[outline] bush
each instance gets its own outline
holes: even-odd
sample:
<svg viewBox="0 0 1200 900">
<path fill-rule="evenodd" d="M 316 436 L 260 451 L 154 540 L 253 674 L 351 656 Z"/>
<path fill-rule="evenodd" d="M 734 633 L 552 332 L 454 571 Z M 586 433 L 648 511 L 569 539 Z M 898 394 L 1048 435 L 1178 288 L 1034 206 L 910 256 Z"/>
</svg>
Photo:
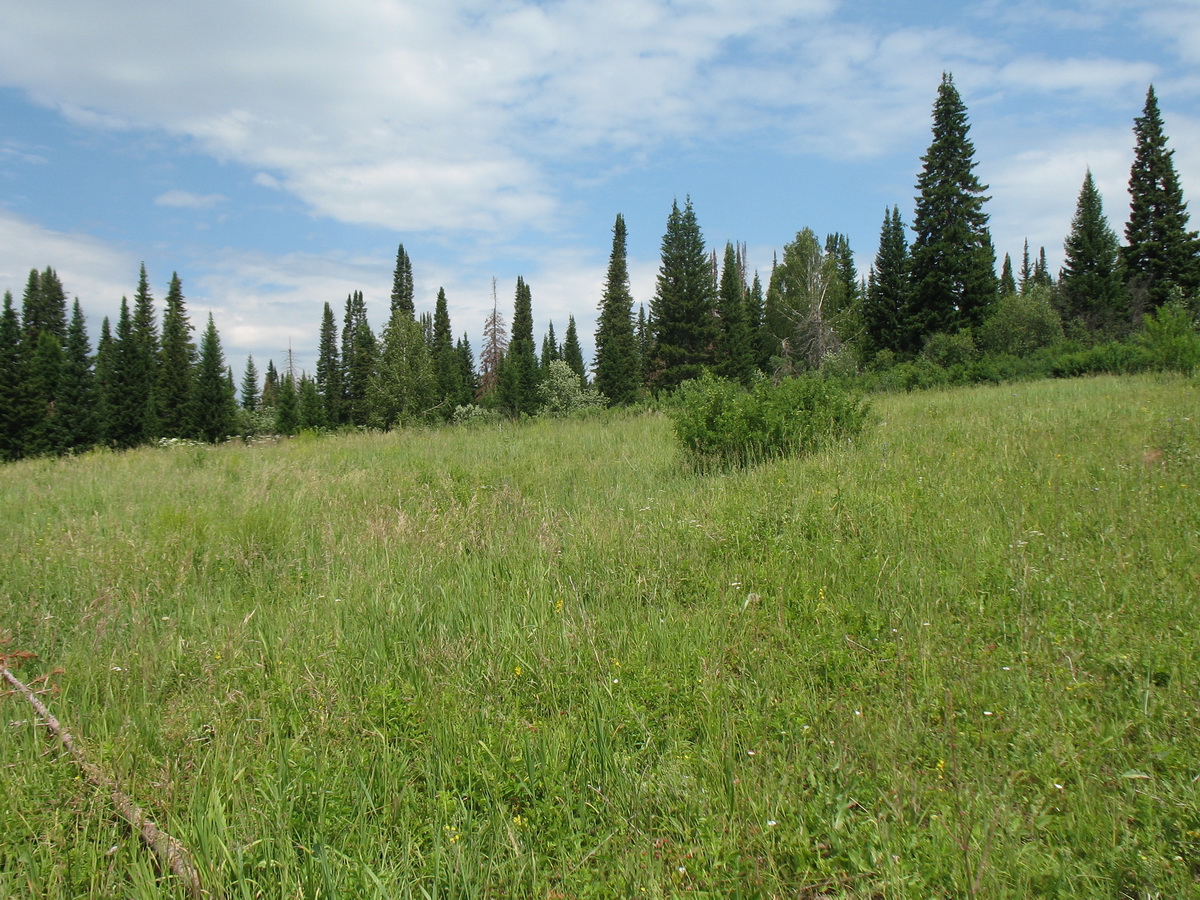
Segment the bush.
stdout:
<svg viewBox="0 0 1200 900">
<path fill-rule="evenodd" d="M 1194 326 L 1191 313 L 1182 300 L 1174 299 L 1164 304 L 1151 315 L 1144 316 L 1143 329 L 1135 337 L 1136 344 L 1146 351 L 1152 368 L 1168 371 L 1177 371 L 1190 376 L 1200 363 L 1200 338 Z"/>
<path fill-rule="evenodd" d="M 544 379 L 538 388 L 542 414 L 550 416 L 565 416 L 587 409 L 604 406 L 604 397 L 595 389 L 583 387 L 579 376 L 564 360 L 555 360 L 550 363 Z"/>
<path fill-rule="evenodd" d="M 964 330 L 956 333 L 934 333 L 927 338 L 922 351 L 922 358 L 942 368 L 949 368 L 956 365 L 967 365 L 977 357 L 977 348 L 974 340 L 969 331 Z"/>
<path fill-rule="evenodd" d="M 1150 354 L 1144 347 L 1113 341 L 1082 350 L 1062 354 L 1052 361 L 1049 368 L 1052 377 L 1075 377 L 1099 374 L 1131 374 L 1148 370 L 1152 365 Z"/>
<path fill-rule="evenodd" d="M 473 404 L 456 406 L 451 417 L 452 423 L 456 425 L 475 425 L 494 424 L 502 421 L 502 416 L 497 410 Z"/>
<path fill-rule="evenodd" d="M 914 361 L 901 363 L 880 374 L 876 384 L 876 389 L 885 392 L 910 392 L 914 390 L 942 386 L 949 383 L 949 373 L 942 367 L 924 358 L 920 358 Z"/>
<path fill-rule="evenodd" d="M 684 383 L 679 389 L 673 417 L 676 434 L 694 468 L 699 471 L 750 465 L 769 458 L 810 453 L 834 440 L 855 437 L 864 429 L 869 406 L 855 393 L 831 381 L 812 376 L 789 378 L 776 384 L 762 378 L 750 390 L 707 373 L 699 379 Z"/>
<path fill-rule="evenodd" d="M 989 316 L 979 328 L 977 334 L 980 347 L 987 352 L 1021 357 L 1062 341 L 1064 336 L 1061 318 L 1051 303 L 1048 288 L 1037 286 L 1024 295 L 1008 294 L 998 300 Z"/>
</svg>

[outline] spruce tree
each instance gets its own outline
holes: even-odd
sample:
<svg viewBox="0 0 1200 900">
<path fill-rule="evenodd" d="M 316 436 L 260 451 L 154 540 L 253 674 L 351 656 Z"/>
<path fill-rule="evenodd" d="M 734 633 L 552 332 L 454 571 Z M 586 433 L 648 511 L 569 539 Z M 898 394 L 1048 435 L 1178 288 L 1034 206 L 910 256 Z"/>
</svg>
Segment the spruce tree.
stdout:
<svg viewBox="0 0 1200 900">
<path fill-rule="evenodd" d="M 740 261 L 732 243 L 727 242 L 723 260 L 717 297 L 717 307 L 720 328 L 716 348 L 716 372 L 724 377 L 748 384 L 755 367 L 755 353 L 748 319 L 744 273 Z"/>
<path fill-rule="evenodd" d="M 595 386 L 612 406 L 631 403 L 636 398 L 641 380 L 638 366 L 632 309 L 633 298 L 630 289 L 627 262 L 627 233 L 623 215 L 618 214 L 614 223 L 612 246 L 604 291 L 601 299 L 595 335 Z"/>
<path fill-rule="evenodd" d="M 277 407 L 279 398 L 280 378 L 277 370 L 272 360 L 268 360 L 268 365 L 264 377 L 263 387 L 261 392 L 260 405 L 262 409 L 273 409 Z"/>
<path fill-rule="evenodd" d="M 862 312 L 867 353 L 873 355 L 885 350 L 897 354 L 910 354 L 917 350 L 908 328 L 908 314 L 911 295 L 907 239 L 898 206 L 893 206 L 891 210 L 885 212 L 877 255 L 869 276 L 867 292 Z"/>
<path fill-rule="evenodd" d="M 581 387 L 587 388 L 588 384 L 585 365 L 576 325 L 573 315 L 569 315 L 568 324 L 562 348 L 562 358 L 575 374 L 579 376 Z"/>
<path fill-rule="evenodd" d="M 292 373 L 288 372 L 280 380 L 277 391 L 277 403 L 275 409 L 275 430 L 277 434 L 286 435 L 295 435 L 300 429 L 299 406 L 295 381 Z"/>
<path fill-rule="evenodd" d="M 999 284 L 998 291 L 1001 297 L 1013 295 L 1017 295 L 1017 289 L 1011 257 L 1007 252 L 1003 260 L 1002 272 Z"/>
<path fill-rule="evenodd" d="M 78 298 L 74 302 L 64 350 L 62 377 L 58 400 L 58 409 L 64 433 L 66 450 L 82 450 L 92 447 L 97 442 L 97 417 L 93 365 L 85 320 Z"/>
<path fill-rule="evenodd" d="M 346 411 L 345 420 L 358 427 L 367 425 L 370 419 L 369 383 L 374 369 L 377 352 L 377 341 L 368 323 L 362 291 L 355 291 L 348 295 L 342 333 L 342 365 Z M 402 314 L 408 314 L 400 307 Z"/>
<path fill-rule="evenodd" d="M 539 382 L 537 360 L 534 342 L 531 291 L 523 277 L 518 276 L 515 295 L 513 320 L 508 349 L 500 375 L 499 400 L 512 416 L 535 413 L 539 404 L 538 386 Z"/>
<path fill-rule="evenodd" d="M 3 309 L 0 313 L 0 461 L 11 461 L 23 457 L 32 405 L 27 396 L 28 387 L 21 358 L 22 340 L 20 320 L 14 305 L 11 292 L 6 291 L 3 300 Z"/>
<path fill-rule="evenodd" d="M 1019 293 L 1023 295 L 1027 294 L 1033 285 L 1033 268 L 1029 248 L 1029 243 L 1027 237 L 1023 244 L 1022 264 L 1019 277 L 1018 285 Z"/>
<path fill-rule="evenodd" d="M 1066 323 L 1079 322 L 1092 333 L 1112 334 L 1129 321 L 1129 312 L 1119 270 L 1120 241 L 1103 214 L 1102 199 L 1089 169 L 1086 173 L 1069 234 L 1064 244 L 1064 265 L 1060 275 L 1058 297 L 1060 310 Z"/>
<path fill-rule="evenodd" d="M 315 381 L 306 375 L 302 375 L 298 391 L 298 422 L 300 430 L 318 430 L 326 427 L 325 412 L 323 402 L 317 389 Z"/>
<path fill-rule="evenodd" d="M 214 443 L 225 439 L 235 432 L 236 401 L 227 373 L 219 336 L 211 313 L 206 328 L 202 336 L 191 404 L 192 421 L 191 432 L 202 440 Z"/>
<path fill-rule="evenodd" d="M 258 372 L 253 360 L 253 355 L 248 355 L 240 390 L 242 408 L 248 411 L 252 411 L 258 409 L 260 397 Z"/>
<path fill-rule="evenodd" d="M 320 332 L 316 377 L 316 384 L 325 408 L 325 420 L 329 426 L 336 427 L 344 423 L 344 389 L 343 374 L 338 347 L 338 337 L 336 320 L 330 304 L 325 302 Z"/>
<path fill-rule="evenodd" d="M 674 201 L 661 246 L 661 259 L 656 292 L 650 309 L 654 335 L 653 383 L 657 388 L 672 389 L 685 380 L 697 377 L 712 363 L 718 328 L 714 311 L 716 286 L 713 278 L 711 261 L 689 196 L 682 211 Z"/>
<path fill-rule="evenodd" d="M 411 261 L 401 242 L 398 248 L 392 286 L 390 312 L 394 313 L 398 308 L 410 317 L 415 317 L 415 307 L 414 303 L 415 293 Z"/>
<path fill-rule="evenodd" d="M 370 384 L 370 395 L 373 424 L 384 429 L 389 429 L 425 418 L 435 403 L 437 384 L 428 346 L 421 325 L 402 307 L 397 307 L 385 327 L 382 338 L 382 346 Z"/>
<path fill-rule="evenodd" d="M 544 378 L 550 363 L 561 358 L 560 349 L 557 342 L 552 320 L 548 325 L 548 329 L 543 338 L 539 363 L 539 373 Z"/>
<path fill-rule="evenodd" d="M 473 404 L 480 389 L 478 374 L 476 372 L 474 355 L 466 332 L 462 336 L 456 343 L 455 347 L 460 377 L 460 387 L 461 393 L 455 400 L 455 406 L 467 406 Z"/>
<path fill-rule="evenodd" d="M 1125 229 L 1126 244 L 1122 251 L 1122 261 L 1135 318 L 1162 305 L 1176 286 L 1189 296 L 1200 287 L 1200 244 L 1196 233 L 1187 229 L 1189 216 L 1173 161 L 1174 150 L 1168 149 L 1154 88 L 1150 85 L 1142 115 L 1134 120 L 1135 150 L 1129 183 L 1131 210 Z"/>
<path fill-rule="evenodd" d="M 115 334 L 112 338 L 104 390 L 106 417 L 103 439 L 106 443 L 120 450 L 140 445 L 151 439 L 149 424 L 152 412 L 149 369 L 143 348 L 135 334 L 133 320 L 127 299 L 123 296 Z"/>
<path fill-rule="evenodd" d="M 31 270 L 23 299 L 22 322 L 25 341 L 30 353 L 35 349 L 41 332 L 48 331 L 59 339 L 60 345 L 66 340 L 67 324 L 67 309 L 65 291 L 55 271 L 48 266 L 43 273 Z"/>
<path fill-rule="evenodd" d="M 109 319 L 106 315 L 102 321 L 100 336 L 98 340 L 93 366 L 93 395 L 95 402 L 95 439 L 98 444 L 111 446 L 111 422 L 112 412 L 111 405 L 112 377 L 114 361 L 114 341 Z"/>
<path fill-rule="evenodd" d="M 59 454 L 66 449 L 66 436 L 57 402 L 59 397 L 64 366 L 62 348 L 58 337 L 49 329 L 38 331 L 36 345 L 24 368 L 32 409 L 30 424 L 25 443 L 26 455 L 38 455 Z"/>
<path fill-rule="evenodd" d="M 981 184 L 975 174 L 974 147 L 970 140 L 966 109 L 950 75 L 944 73 L 933 110 L 932 143 L 922 159 L 924 166 L 918 180 L 911 262 L 912 301 L 908 328 L 922 342 L 928 335 L 980 324 L 996 298 L 995 256 L 984 210 L 986 185 Z"/>
<path fill-rule="evenodd" d="M 451 322 L 448 310 L 448 304 L 444 288 L 439 288 L 435 304 L 432 358 L 435 380 L 436 406 L 441 419 L 450 419 L 455 407 L 469 401 L 463 400 L 466 394 L 460 357 L 454 345 Z"/>
<path fill-rule="evenodd" d="M 146 269 L 144 263 L 140 267 L 138 288 L 135 297 L 132 315 L 129 353 L 131 364 L 129 387 L 135 394 L 133 401 L 142 407 L 142 421 L 141 430 L 135 444 L 151 440 L 159 436 L 158 408 L 155 402 L 157 369 L 160 347 L 158 329 Z"/>
<path fill-rule="evenodd" d="M 181 283 L 177 273 L 173 273 L 166 298 L 162 324 L 162 336 L 155 389 L 155 407 L 158 411 L 159 429 L 162 436 L 175 437 L 191 436 L 192 421 L 190 413 L 192 384 L 196 359 L 196 349 L 191 339 L 192 327 L 187 315 Z"/>
</svg>

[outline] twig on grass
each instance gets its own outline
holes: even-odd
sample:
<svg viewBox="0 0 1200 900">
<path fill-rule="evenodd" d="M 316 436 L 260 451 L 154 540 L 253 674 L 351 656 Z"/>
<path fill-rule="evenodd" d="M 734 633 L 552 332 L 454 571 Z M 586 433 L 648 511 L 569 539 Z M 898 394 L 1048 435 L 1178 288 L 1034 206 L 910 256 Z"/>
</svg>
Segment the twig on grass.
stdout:
<svg viewBox="0 0 1200 900">
<path fill-rule="evenodd" d="M 139 835 L 145 844 L 154 851 L 162 863 L 181 880 L 191 897 L 201 898 L 202 890 L 198 871 L 188 850 L 176 839 L 160 829 L 132 799 L 119 788 L 116 782 L 87 759 L 71 734 L 65 730 L 31 688 L 16 678 L 5 665 L 0 665 L 0 675 L 28 700 L 51 733 L 68 752 L 92 785 L 109 793 L 117 810 Z"/>
</svg>

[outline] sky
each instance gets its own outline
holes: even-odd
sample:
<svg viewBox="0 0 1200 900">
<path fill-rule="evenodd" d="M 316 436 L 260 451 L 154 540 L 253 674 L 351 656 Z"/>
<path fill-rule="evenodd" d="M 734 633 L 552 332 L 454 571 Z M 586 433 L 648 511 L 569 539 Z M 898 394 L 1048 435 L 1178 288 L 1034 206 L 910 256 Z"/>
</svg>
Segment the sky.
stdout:
<svg viewBox="0 0 1200 900">
<path fill-rule="evenodd" d="M 749 262 L 767 280 L 773 256 L 803 228 L 847 234 L 862 275 L 873 261 L 885 212 L 894 204 L 911 223 L 920 158 L 930 143 L 931 110 L 943 72 L 951 72 L 968 110 L 979 178 L 990 187 L 987 208 L 996 250 L 1019 262 L 1025 239 L 1057 269 L 1085 172 L 1090 166 L 1117 234 L 1127 218 L 1133 126 L 1153 82 L 1187 201 L 1200 189 L 1200 2 L 1196 0 L 925 0 L 408 0 L 291 0 L 209 0 L 195 5 L 114 0 L 0 1 L 0 286 L 19 302 L 30 269 L 51 266 L 87 314 L 93 346 L 105 315 L 115 320 L 122 296 L 133 296 L 143 261 L 157 301 L 177 271 L 197 334 L 213 314 L 228 362 L 238 377 L 251 353 L 261 373 L 269 359 L 313 372 L 323 305 L 330 302 L 340 321 L 347 294 L 361 289 L 376 332 L 386 320 L 398 244 L 412 259 L 418 311 L 432 311 L 439 286 L 446 290 L 453 328 L 478 350 L 495 283 L 500 309 L 510 321 L 517 275 L 531 285 L 537 342 L 552 321 L 560 341 L 573 314 L 588 355 L 618 212 L 625 217 L 634 304 L 651 301 L 670 204 L 690 197 L 706 241 L 721 254 L 727 241 L 746 242 Z"/>
</svg>

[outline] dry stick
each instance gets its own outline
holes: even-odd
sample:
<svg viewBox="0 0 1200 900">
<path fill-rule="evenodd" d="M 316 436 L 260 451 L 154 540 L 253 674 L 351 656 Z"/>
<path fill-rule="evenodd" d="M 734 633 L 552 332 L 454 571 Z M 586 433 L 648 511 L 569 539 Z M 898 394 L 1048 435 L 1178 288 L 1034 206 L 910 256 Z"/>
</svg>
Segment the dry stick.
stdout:
<svg viewBox="0 0 1200 900">
<path fill-rule="evenodd" d="M 190 896 L 198 898 L 202 896 L 199 874 L 189 852 L 179 841 L 157 827 L 133 801 L 129 796 L 120 790 L 116 782 L 88 760 L 70 735 L 29 687 L 16 678 L 6 667 L 0 665 L 0 675 L 25 696 L 50 731 L 70 754 L 90 782 L 96 787 L 109 793 L 119 813 L 133 826 L 147 846 L 151 848 L 159 858 L 184 884 Z"/>
</svg>

